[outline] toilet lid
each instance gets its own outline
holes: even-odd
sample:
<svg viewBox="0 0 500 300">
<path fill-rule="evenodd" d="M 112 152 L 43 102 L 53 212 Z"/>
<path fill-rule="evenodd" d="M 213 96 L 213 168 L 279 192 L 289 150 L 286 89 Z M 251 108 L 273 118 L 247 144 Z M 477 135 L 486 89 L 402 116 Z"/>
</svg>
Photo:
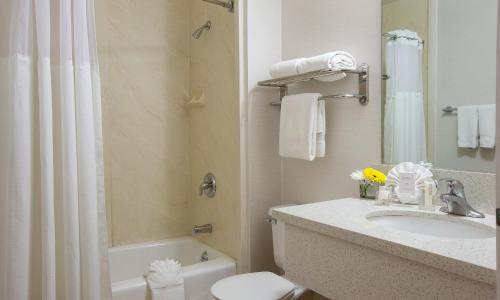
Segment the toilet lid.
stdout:
<svg viewBox="0 0 500 300">
<path fill-rule="evenodd" d="M 223 300 L 253 300 L 257 299 L 262 300 L 276 300 L 285 296 L 295 289 L 295 285 L 289 281 L 271 272 L 256 272 L 231 276 L 218 281 L 211 288 L 212 295 L 218 299 Z"/>
</svg>

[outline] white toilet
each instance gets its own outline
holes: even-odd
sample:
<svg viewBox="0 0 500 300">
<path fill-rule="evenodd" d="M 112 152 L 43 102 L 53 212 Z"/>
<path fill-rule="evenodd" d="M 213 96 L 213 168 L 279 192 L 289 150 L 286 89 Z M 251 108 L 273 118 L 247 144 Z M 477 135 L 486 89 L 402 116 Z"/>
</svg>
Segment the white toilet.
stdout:
<svg viewBox="0 0 500 300">
<path fill-rule="evenodd" d="M 270 272 L 257 272 L 251 273 L 235 275 L 220 280 L 211 287 L 210 295 L 212 300 L 296 300 L 306 292 L 306 289 L 297 285 L 282 277 Z M 285 223 L 272 219 L 271 214 L 272 209 L 291 205 L 282 205 L 271 208 L 268 213 L 271 218 L 273 242 L 274 257 L 276 265 L 283 269 L 283 265 L 285 260 Z"/>
</svg>

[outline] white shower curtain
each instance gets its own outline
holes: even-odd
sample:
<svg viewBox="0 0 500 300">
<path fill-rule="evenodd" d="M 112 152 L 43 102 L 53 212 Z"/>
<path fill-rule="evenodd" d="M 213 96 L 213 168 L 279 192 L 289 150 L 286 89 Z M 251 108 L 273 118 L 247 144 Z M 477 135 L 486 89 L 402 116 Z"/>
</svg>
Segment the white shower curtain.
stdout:
<svg viewBox="0 0 500 300">
<path fill-rule="evenodd" d="M 107 243 L 104 199 L 103 165 L 99 72 L 97 61 L 93 0 L 0 0 L 0 299 L 11 300 L 41 299 L 80 300 L 111 299 L 107 254 Z"/>
<path fill-rule="evenodd" d="M 389 76 L 387 81 L 384 123 L 384 162 L 394 164 L 407 161 L 414 162 L 427 161 L 426 146 L 425 119 L 423 101 L 422 68 L 422 45 L 418 36 L 415 32 L 404 30 L 398 30 L 389 33 L 399 36 L 403 36 L 416 39 L 412 40 L 400 37 L 394 40 L 388 41 L 386 48 L 386 71 Z"/>
</svg>

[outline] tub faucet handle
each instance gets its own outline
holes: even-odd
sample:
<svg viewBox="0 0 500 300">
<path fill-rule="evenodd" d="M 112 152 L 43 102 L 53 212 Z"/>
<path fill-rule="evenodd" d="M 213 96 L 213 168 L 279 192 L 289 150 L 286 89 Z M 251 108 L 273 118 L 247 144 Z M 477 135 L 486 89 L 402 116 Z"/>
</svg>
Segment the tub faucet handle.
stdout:
<svg viewBox="0 0 500 300">
<path fill-rule="evenodd" d="M 199 195 L 201 196 L 205 195 L 210 198 L 214 197 L 216 193 L 216 180 L 215 175 L 211 174 L 213 173 L 209 173 L 207 174 L 206 174 L 199 188 Z"/>
</svg>

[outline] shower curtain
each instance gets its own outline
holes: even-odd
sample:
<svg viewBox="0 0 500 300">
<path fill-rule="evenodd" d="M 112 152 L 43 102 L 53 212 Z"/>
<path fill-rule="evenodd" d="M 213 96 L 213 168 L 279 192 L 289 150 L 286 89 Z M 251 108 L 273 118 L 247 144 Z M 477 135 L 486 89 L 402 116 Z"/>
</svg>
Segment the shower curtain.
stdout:
<svg viewBox="0 0 500 300">
<path fill-rule="evenodd" d="M 107 254 L 107 241 L 104 196 L 99 70 L 97 60 L 93 0 L 0 0 L 0 299 L 21 300 L 41 299 L 80 300 L 111 299 Z"/>
<path fill-rule="evenodd" d="M 386 71 L 389 76 L 386 87 L 385 111 L 384 120 L 384 162 L 394 164 L 407 161 L 418 163 L 427 160 L 426 149 L 425 119 L 423 101 L 422 66 L 422 42 L 416 33 L 408 30 L 398 30 L 389 33 L 400 37 L 388 42 L 386 46 Z"/>
</svg>

